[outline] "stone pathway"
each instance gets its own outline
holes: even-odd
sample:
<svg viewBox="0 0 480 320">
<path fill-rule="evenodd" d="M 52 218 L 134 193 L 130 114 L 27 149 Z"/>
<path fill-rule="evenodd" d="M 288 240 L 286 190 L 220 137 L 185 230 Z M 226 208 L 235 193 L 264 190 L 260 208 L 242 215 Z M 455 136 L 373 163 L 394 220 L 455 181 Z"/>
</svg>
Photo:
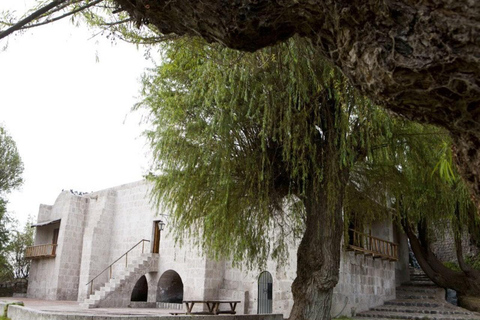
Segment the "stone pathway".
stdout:
<svg viewBox="0 0 480 320">
<path fill-rule="evenodd" d="M 376 320 L 397 319 L 442 320 L 480 320 L 480 314 L 471 312 L 465 309 L 450 304 L 445 301 L 445 290 L 437 286 L 432 282 L 423 274 L 417 271 L 411 274 L 411 282 L 396 288 L 396 293 L 397 299 L 385 302 L 384 305 L 376 307 L 364 312 L 357 314 L 354 319 L 359 320 L 365 320 L 372 319 Z"/>
</svg>

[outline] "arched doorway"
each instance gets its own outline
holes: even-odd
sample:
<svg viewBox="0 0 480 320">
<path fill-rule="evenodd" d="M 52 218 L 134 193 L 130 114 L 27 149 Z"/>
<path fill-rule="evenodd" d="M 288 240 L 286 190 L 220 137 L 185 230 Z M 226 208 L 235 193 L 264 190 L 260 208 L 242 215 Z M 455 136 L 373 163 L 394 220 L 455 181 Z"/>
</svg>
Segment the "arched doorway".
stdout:
<svg viewBox="0 0 480 320">
<path fill-rule="evenodd" d="M 260 275 L 258 279 L 258 314 L 272 313 L 273 299 L 273 280 L 272 275 L 267 271 L 263 271 Z"/>
<path fill-rule="evenodd" d="M 178 273 L 173 270 L 166 270 L 162 275 L 159 280 L 158 284 L 157 293 L 157 297 L 156 302 L 176 303 L 183 303 L 183 283 Z"/>
<path fill-rule="evenodd" d="M 148 297 L 148 284 L 145 276 L 143 276 L 139 278 L 139 279 L 136 283 L 132 291 L 131 300 L 132 301 L 142 301 L 146 302 Z"/>
</svg>

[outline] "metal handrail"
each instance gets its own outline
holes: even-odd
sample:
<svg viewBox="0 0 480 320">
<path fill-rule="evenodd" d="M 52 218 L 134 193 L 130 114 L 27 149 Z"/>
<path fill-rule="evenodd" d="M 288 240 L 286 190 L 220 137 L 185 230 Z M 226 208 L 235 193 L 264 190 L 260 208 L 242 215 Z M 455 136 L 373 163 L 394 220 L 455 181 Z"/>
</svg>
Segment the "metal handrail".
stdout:
<svg viewBox="0 0 480 320">
<path fill-rule="evenodd" d="M 126 260 L 125 261 L 125 267 L 129 266 L 128 265 L 128 253 L 138 246 L 141 242 L 142 244 L 142 253 L 144 253 L 144 243 L 146 242 L 150 242 L 150 240 L 142 239 L 131 248 L 123 254 L 108 266 L 86 284 L 87 285 L 91 284 L 90 294 L 91 293 L 92 295 L 93 291 L 93 281 L 101 275 L 107 270 L 110 270 L 110 274 L 109 277 L 111 280 L 112 276 L 112 266 L 121 259 L 125 256 Z"/>
</svg>

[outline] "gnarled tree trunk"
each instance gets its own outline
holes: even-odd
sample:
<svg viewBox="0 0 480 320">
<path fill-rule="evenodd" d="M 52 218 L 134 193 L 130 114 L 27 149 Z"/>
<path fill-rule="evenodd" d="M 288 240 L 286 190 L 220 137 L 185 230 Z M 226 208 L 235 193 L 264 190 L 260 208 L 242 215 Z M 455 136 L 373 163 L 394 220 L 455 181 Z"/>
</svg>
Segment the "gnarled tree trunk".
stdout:
<svg viewBox="0 0 480 320">
<path fill-rule="evenodd" d="M 339 179 L 338 184 L 330 187 L 329 191 L 327 185 L 315 186 L 310 186 L 305 199 L 306 219 L 306 229 L 297 252 L 297 276 L 292 286 L 294 304 L 289 320 L 319 320 L 330 319 L 331 306 L 333 289 L 338 282 L 341 248 L 341 242 L 343 231 L 342 209 L 345 189 L 348 179 L 348 171 L 337 169 L 336 173 Z M 335 192 L 336 197 L 332 199 L 327 192 Z M 316 192 L 312 191 L 316 188 L 320 189 Z"/>
</svg>

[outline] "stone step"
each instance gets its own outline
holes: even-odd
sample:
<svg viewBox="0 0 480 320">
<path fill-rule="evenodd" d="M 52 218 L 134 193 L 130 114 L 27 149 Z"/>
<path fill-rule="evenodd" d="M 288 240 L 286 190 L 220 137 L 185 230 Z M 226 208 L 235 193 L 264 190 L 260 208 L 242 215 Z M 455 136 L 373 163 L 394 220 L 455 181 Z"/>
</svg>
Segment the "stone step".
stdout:
<svg viewBox="0 0 480 320">
<path fill-rule="evenodd" d="M 422 292 L 438 292 L 440 288 L 441 289 L 443 290 L 443 289 L 435 285 L 425 285 L 407 284 L 403 284 L 395 289 L 397 290 L 395 291 L 403 291 Z"/>
<path fill-rule="evenodd" d="M 372 319 L 378 320 L 379 319 L 404 319 L 427 320 L 474 320 L 480 319 L 479 317 L 472 315 L 467 315 L 445 314 L 437 314 L 415 313 L 393 312 L 370 311 L 366 311 L 356 315 L 355 319 L 361 320 Z"/>
<path fill-rule="evenodd" d="M 370 310 L 373 311 L 378 311 L 390 313 L 395 312 L 420 314 L 420 313 L 424 314 L 443 315 L 467 315 L 472 314 L 466 310 L 458 308 L 458 309 L 449 308 L 441 307 L 434 308 L 430 307 L 408 306 L 382 305 L 384 306 L 375 307 Z"/>
<path fill-rule="evenodd" d="M 420 300 L 430 300 L 438 298 L 434 295 L 430 295 L 418 293 L 411 293 L 406 292 L 402 293 L 397 293 L 397 298 L 401 299 Z"/>
<path fill-rule="evenodd" d="M 437 300 L 433 299 L 413 300 L 415 299 L 396 299 L 394 300 L 387 301 L 386 300 L 385 305 L 406 306 L 428 307 L 430 307 L 434 308 L 442 306 L 442 303 Z"/>
</svg>

